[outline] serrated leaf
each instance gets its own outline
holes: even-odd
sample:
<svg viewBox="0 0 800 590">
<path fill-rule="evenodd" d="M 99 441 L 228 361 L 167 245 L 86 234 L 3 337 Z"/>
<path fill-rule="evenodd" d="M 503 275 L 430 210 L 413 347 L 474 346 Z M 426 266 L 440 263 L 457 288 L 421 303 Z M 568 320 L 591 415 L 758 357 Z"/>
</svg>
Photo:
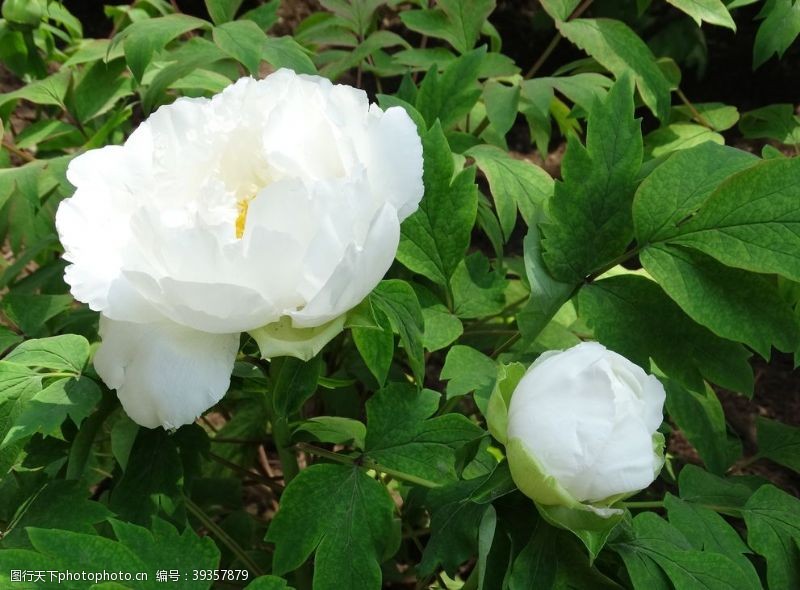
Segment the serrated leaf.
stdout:
<svg viewBox="0 0 800 590">
<path fill-rule="evenodd" d="M 498 218 L 502 227 L 504 239 L 508 240 L 515 226 L 518 209 L 527 225 L 531 225 L 546 201 L 552 196 L 554 188 L 553 179 L 544 170 L 529 162 L 511 157 L 507 152 L 488 145 L 479 145 L 468 150 L 465 155 L 474 158 L 478 167 L 485 175 L 488 181 Z"/>
<path fill-rule="evenodd" d="M 750 498 L 744 508 L 744 516 L 748 531 L 747 536 L 748 544 L 758 553 L 767 559 L 767 581 L 770 589 L 794 588 L 800 586 L 800 501 L 786 493 L 771 485 L 765 485 L 758 489 Z"/>
<path fill-rule="evenodd" d="M 400 335 L 400 341 L 405 349 L 411 369 L 418 382 L 422 382 L 424 374 L 424 353 L 422 343 L 422 331 L 424 327 L 424 321 L 417 297 L 410 285 L 404 281 L 393 279 L 382 281 L 372 293 L 371 298 L 374 303 L 387 317 L 394 331 Z"/>
<path fill-rule="evenodd" d="M 292 357 L 285 357 L 273 360 L 271 364 L 272 388 L 273 393 L 272 403 L 277 416 L 285 418 L 299 411 L 307 400 L 315 393 L 320 375 L 322 366 L 322 357 L 318 355 L 308 362 Z"/>
<path fill-rule="evenodd" d="M 482 414 L 486 414 L 488 400 L 497 378 L 497 365 L 493 360 L 479 351 L 468 346 L 456 345 L 449 350 L 439 378 L 443 381 L 448 381 L 446 390 L 448 399 L 474 392 L 475 402 Z"/>
<path fill-rule="evenodd" d="M 623 22 L 610 19 L 589 19 L 582 18 L 556 23 L 562 35 L 588 53 L 618 78 L 632 73 L 643 101 L 658 118 L 663 121 L 668 117 L 670 105 L 670 84 L 660 69 L 653 54 L 646 44 Z"/>
<path fill-rule="evenodd" d="M 758 416 L 757 421 L 758 453 L 761 457 L 769 459 L 800 473 L 800 428 Z"/>
<path fill-rule="evenodd" d="M 678 480 L 681 500 L 707 506 L 717 510 L 739 510 L 745 505 L 752 493 L 751 489 L 740 483 L 714 475 L 694 465 L 686 465 L 680 472 Z"/>
<path fill-rule="evenodd" d="M 774 54 L 781 58 L 800 33 L 800 3 L 795 0 L 773 0 L 765 4 L 759 16 L 764 18 L 758 30 L 753 48 L 753 69 L 758 68 Z"/>
<path fill-rule="evenodd" d="M 356 327 L 351 328 L 352 337 L 358 351 L 370 371 L 375 377 L 380 387 L 384 385 L 387 378 L 394 354 L 395 342 L 391 324 L 385 313 L 379 309 L 374 309 L 375 318 L 378 323 L 377 327 Z"/>
<path fill-rule="evenodd" d="M 276 544 L 272 570 L 279 575 L 297 569 L 315 552 L 314 588 L 318 590 L 337 590 L 341 588 L 356 590 L 373 590 L 381 586 L 381 574 L 379 565 L 399 540 L 394 522 L 394 503 L 383 485 L 370 477 L 358 467 L 327 464 L 316 464 L 302 471 L 287 487 L 282 496 L 280 509 L 268 529 L 266 541 Z"/>
<path fill-rule="evenodd" d="M 736 32 L 736 26 L 734 21 L 728 10 L 721 0 L 668 0 L 668 2 L 680 10 L 687 14 L 700 26 L 703 22 L 728 28 Z"/>
<path fill-rule="evenodd" d="M 100 390 L 95 382 L 88 378 L 63 378 L 55 381 L 37 393 L 25 403 L 2 442 L 0 446 L 5 446 L 18 440 L 26 438 L 37 432 L 47 435 L 55 434 L 60 438 L 60 427 L 68 415 L 77 426 L 85 419 L 102 396 Z"/>
<path fill-rule="evenodd" d="M 520 95 L 520 86 L 517 84 L 509 86 L 494 80 L 489 80 L 483 87 L 483 98 L 486 108 L 486 115 L 494 130 L 501 135 L 505 135 L 512 127 L 517 117 Z"/>
<path fill-rule="evenodd" d="M 793 351 L 797 345 L 800 332 L 798 321 L 791 308 L 779 295 L 774 282 L 768 277 L 724 266 L 709 256 L 686 249 L 665 245 L 647 247 L 640 256 L 643 266 L 692 319 L 708 328 L 720 337 L 749 345 L 764 358 L 768 358 L 772 344 L 782 351 Z"/>
<path fill-rule="evenodd" d="M 474 47 L 482 28 L 488 17 L 495 8 L 495 0 L 438 0 L 436 9 L 402 11 L 399 16 L 407 27 L 422 34 L 444 39 L 454 47 L 460 53 L 465 53 Z"/>
<path fill-rule="evenodd" d="M 723 136 L 705 126 L 689 122 L 680 122 L 667 125 L 652 132 L 644 137 L 645 154 L 649 158 L 658 158 L 679 151 L 688 149 L 709 142 L 724 145 L 725 141 Z"/>
<path fill-rule="evenodd" d="M 349 418 L 334 416 L 318 416 L 302 422 L 295 430 L 310 433 L 317 441 L 335 444 L 353 444 L 356 448 L 365 449 L 366 426 L 362 422 Z"/>
<path fill-rule="evenodd" d="M 582 280 L 593 271 L 622 253 L 632 237 L 631 203 L 635 186 L 635 178 L 641 164 L 642 154 L 640 122 L 633 117 L 632 83 L 627 76 L 614 85 L 605 100 L 597 103 L 590 113 L 585 148 L 574 135 L 570 135 L 562 166 L 563 180 L 555 184 L 555 192 L 549 203 L 549 219 L 541 224 L 543 236 L 543 258 L 553 278 L 566 283 L 574 283 Z"/>
<path fill-rule="evenodd" d="M 667 392 L 666 407 L 670 416 L 676 423 L 686 438 L 695 448 L 709 470 L 714 473 L 723 474 L 727 469 L 741 454 L 741 444 L 736 440 L 728 438 L 724 411 L 713 389 L 705 384 L 697 388 L 687 388 L 672 380 L 666 380 L 665 387 Z"/>
<path fill-rule="evenodd" d="M 459 318 L 477 318 L 495 315 L 501 312 L 506 306 L 505 293 L 508 282 L 501 273 L 491 269 L 488 258 L 480 252 L 476 252 L 467 256 L 456 268 L 451 278 L 451 287 L 453 295 L 454 311 Z"/>
<path fill-rule="evenodd" d="M 126 60 L 129 68 L 137 80 L 141 83 L 145 70 L 150 63 L 154 54 L 164 48 L 166 44 L 180 35 L 194 29 L 207 27 L 208 23 L 202 19 L 182 14 L 172 14 L 170 15 L 141 20 L 133 23 L 125 29 L 114 39 L 114 43 L 122 41 Z"/>
<path fill-rule="evenodd" d="M 367 417 L 366 456 L 383 466 L 421 478 L 436 484 L 445 484 L 456 480 L 455 464 L 457 448 L 483 435 L 484 431 L 463 415 L 453 413 L 432 417 L 439 408 L 439 393 L 426 389 L 420 390 L 403 384 L 391 383 L 371 397 L 366 404 Z"/>
<path fill-rule="evenodd" d="M 752 584 L 752 580 L 743 579 L 741 571 L 731 559 L 719 553 L 693 550 L 687 540 L 680 532 L 654 513 L 642 513 L 632 520 L 632 538 L 610 545 L 621 555 L 631 577 L 634 587 L 664 587 L 663 580 L 654 569 L 654 565 L 663 572 L 676 588 L 720 590 L 741 590 L 761 587 Z"/>
<path fill-rule="evenodd" d="M 48 483 L 18 508 L 11 525 L 4 531 L 1 544 L 4 549 L 30 547 L 32 546 L 25 531 L 26 527 L 39 527 L 72 531 L 91 534 L 95 533 L 93 525 L 108 519 L 112 514 L 102 503 L 89 500 L 89 495 L 79 482 L 59 480 L 55 480 Z"/>
<path fill-rule="evenodd" d="M 53 337 L 28 340 L 22 343 L 5 357 L 4 361 L 26 366 L 50 369 L 54 371 L 62 371 L 80 375 L 88 359 L 89 353 L 89 342 L 82 336 L 71 334 L 66 334 Z"/>
<path fill-rule="evenodd" d="M 777 273 L 793 280 L 800 280 L 800 211 L 800 159 L 783 158 L 763 161 L 736 174 L 720 185 L 705 202 L 696 216 L 677 228 L 677 234 L 665 239 L 703 251 L 727 265 L 763 273 Z"/>
<path fill-rule="evenodd" d="M 647 176 L 637 189 L 633 205 L 634 223 L 638 242 L 642 244 L 663 240 L 680 232 L 679 226 L 698 210 L 720 184 L 734 174 L 757 164 L 760 159 L 747 152 L 711 143 L 705 143 L 699 146 L 674 154 Z"/>
<path fill-rule="evenodd" d="M 448 63 L 440 75 L 436 63 L 429 69 L 419 88 L 414 105 L 423 117 L 429 128 L 433 128 L 435 121 L 439 120 L 442 128 L 448 130 L 469 113 L 482 94 L 477 82 L 481 66 L 486 56 L 486 48 L 478 48 Z"/>
<path fill-rule="evenodd" d="M 263 46 L 263 58 L 275 68 L 280 68 L 285 67 L 291 69 L 300 74 L 316 74 L 317 70 L 311 59 L 302 46 L 289 36 L 281 37 L 269 37 Z"/>
<path fill-rule="evenodd" d="M 9 319 L 21 329 L 27 335 L 38 335 L 42 331 L 44 323 L 57 315 L 67 310 L 71 307 L 73 300 L 70 295 L 33 295 L 10 293 L 4 296 L 2 303 L 2 309 Z"/>
<path fill-rule="evenodd" d="M 263 52 L 262 50 L 267 38 L 263 30 L 254 22 L 247 20 L 237 20 L 239 21 L 226 22 L 213 28 L 213 38 L 218 47 L 245 66 L 251 75 L 257 76 Z"/>
<path fill-rule="evenodd" d="M 580 290 L 579 299 L 581 318 L 592 327 L 597 338 L 607 346 L 649 371 L 650 359 L 669 376 L 679 380 L 689 387 L 703 389 L 703 378 L 746 395 L 753 395 L 753 374 L 748 362 L 750 353 L 740 345 L 720 338 L 706 328 L 691 319 L 652 281 L 636 275 L 621 275 L 600 280 Z M 675 346 L 675 342 L 682 342 L 681 346 Z"/>
<path fill-rule="evenodd" d="M 480 504 L 470 500 L 470 494 L 482 484 L 485 478 L 476 478 L 471 480 L 461 481 L 445 487 L 428 491 L 425 498 L 426 504 L 431 510 L 431 536 L 424 549 L 422 559 L 417 569 L 423 575 L 433 573 L 440 565 L 447 574 L 452 576 L 460 565 L 476 552 L 478 538 L 478 529 L 485 512 L 491 508 L 491 504 Z"/>
<path fill-rule="evenodd" d="M 205 4 L 209 14 L 215 24 L 227 23 L 233 19 L 243 2 L 243 0 L 205 0 Z"/>
<path fill-rule="evenodd" d="M 750 587 L 758 588 L 760 584 L 758 576 L 752 564 L 745 555 L 751 553 L 750 549 L 745 544 L 737 531 L 713 510 L 682 500 L 668 493 L 664 500 L 668 515 L 670 524 L 680 530 L 695 549 L 702 551 L 712 551 L 729 557 L 739 568 L 743 579 L 747 580 L 746 584 Z"/>
<path fill-rule="evenodd" d="M 423 176 L 425 195 L 418 210 L 405 221 L 401 228 L 401 237 L 397 255 L 398 260 L 413 271 L 421 274 L 442 285 L 446 285 L 459 263 L 464 258 L 477 213 L 477 188 L 474 182 L 474 168 L 468 168 L 455 174 L 452 155 L 440 125 L 436 124 L 423 136 L 424 169 Z"/>
</svg>

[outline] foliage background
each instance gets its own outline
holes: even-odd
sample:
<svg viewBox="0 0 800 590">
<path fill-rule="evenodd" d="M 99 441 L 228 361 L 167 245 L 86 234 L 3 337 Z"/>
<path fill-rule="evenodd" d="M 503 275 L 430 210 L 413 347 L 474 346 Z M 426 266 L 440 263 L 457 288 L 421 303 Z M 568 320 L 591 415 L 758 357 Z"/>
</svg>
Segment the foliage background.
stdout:
<svg viewBox="0 0 800 590">
<path fill-rule="evenodd" d="M 437 3 L 359 0 L 261 2 L 140 0 L 122 4 L 4 1 L 0 26 L 0 117 L 4 125 L 0 167 L 0 230 L 3 240 L 0 388 L 0 581 L 7 586 L 12 569 L 114 569 L 150 572 L 151 582 L 97 585 L 103 588 L 151 588 L 156 569 L 186 573 L 178 588 L 242 588 L 260 573 L 259 588 L 310 587 L 312 554 L 314 588 L 438 587 L 469 588 L 788 588 L 800 586 L 800 444 L 797 379 L 800 197 L 798 96 L 800 3 L 794 0 L 669 2 L 444 0 Z M 227 398 L 196 424 L 171 433 L 136 428 L 88 362 L 97 336 L 97 316 L 69 296 L 52 221 L 58 202 L 72 192 L 63 172 L 74 153 L 123 140 L 148 113 L 179 95 L 209 95 L 245 73 L 262 76 L 280 66 L 323 75 L 363 88 L 384 106 L 400 104 L 412 113 L 425 139 L 426 195 L 422 211 L 405 224 L 397 264 L 372 296 L 349 319 L 349 328 L 310 364 L 288 359 L 263 362 L 247 339 Z M 629 500 L 624 520 L 600 524 L 540 511 L 512 488 L 499 446 L 484 433 L 487 397 L 513 364 L 593 337 L 649 369 L 653 360 L 667 383 L 668 465 L 654 486 Z M 702 206 L 725 180 L 718 203 L 747 202 L 776 183 L 784 192 L 741 222 L 760 240 L 758 252 L 682 238 L 678 229 L 687 216 L 714 221 Z M 191 571 L 249 569 L 249 580 L 193 579 Z M 780 222 L 787 232 L 771 242 L 765 227 Z"/>
</svg>

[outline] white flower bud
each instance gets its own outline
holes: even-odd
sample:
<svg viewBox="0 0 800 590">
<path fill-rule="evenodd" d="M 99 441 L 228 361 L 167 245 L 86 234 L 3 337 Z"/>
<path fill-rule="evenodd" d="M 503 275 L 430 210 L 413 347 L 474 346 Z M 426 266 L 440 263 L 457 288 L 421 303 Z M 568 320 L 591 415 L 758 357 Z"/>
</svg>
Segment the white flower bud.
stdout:
<svg viewBox="0 0 800 590">
<path fill-rule="evenodd" d="M 542 505 L 587 506 L 604 507 L 618 499 L 645 488 L 655 479 L 663 464 L 663 437 L 657 430 L 663 420 L 664 388 L 658 380 L 627 359 L 595 342 L 586 342 L 567 350 L 544 353 L 522 377 L 509 396 L 509 384 L 497 388 L 490 403 L 490 424 L 493 434 L 506 444 L 508 460 L 514 480 L 521 491 Z"/>
</svg>

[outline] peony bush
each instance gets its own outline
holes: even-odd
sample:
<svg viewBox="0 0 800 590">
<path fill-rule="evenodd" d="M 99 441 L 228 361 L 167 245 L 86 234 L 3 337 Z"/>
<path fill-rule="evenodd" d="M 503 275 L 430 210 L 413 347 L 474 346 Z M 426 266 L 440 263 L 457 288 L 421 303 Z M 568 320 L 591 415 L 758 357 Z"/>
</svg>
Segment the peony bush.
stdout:
<svg viewBox="0 0 800 590">
<path fill-rule="evenodd" d="M 800 341 L 800 116 L 789 87 L 797 66 L 798 6 L 793 0 L 616 3 L 570 0 L 532 2 L 352 0 L 138 0 L 95 10 L 91 3 L 4 0 L 0 25 L 0 228 L 3 256 L 0 290 L 0 588 L 370 590 L 379 588 L 781 590 L 800 586 L 796 372 Z M 753 51 L 739 94 L 723 89 L 718 65 L 731 45 Z M 697 101 L 706 83 L 714 87 L 714 101 Z"/>
</svg>

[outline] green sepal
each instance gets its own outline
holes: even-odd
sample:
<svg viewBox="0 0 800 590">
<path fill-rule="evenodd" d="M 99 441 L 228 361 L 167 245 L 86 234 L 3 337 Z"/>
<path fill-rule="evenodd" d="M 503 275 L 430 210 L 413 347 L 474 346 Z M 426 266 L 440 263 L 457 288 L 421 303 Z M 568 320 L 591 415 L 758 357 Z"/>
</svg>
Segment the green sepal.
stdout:
<svg viewBox="0 0 800 590">
<path fill-rule="evenodd" d="M 511 438 L 506 444 L 506 453 L 511 472 L 512 478 L 521 492 L 533 500 L 539 505 L 552 506 L 579 507 L 582 505 L 564 489 L 553 476 L 546 474 L 542 465 L 524 446 L 523 442 L 517 438 Z"/>
<path fill-rule="evenodd" d="M 499 366 L 497 379 L 488 403 L 486 415 L 488 429 L 494 438 L 500 442 L 506 445 L 508 421 L 508 410 L 513 392 L 526 372 L 526 368 L 520 363 L 513 363 Z"/>
<path fill-rule="evenodd" d="M 308 361 L 318 354 L 326 344 L 343 330 L 346 314 L 344 314 L 323 325 L 311 328 L 297 328 L 293 326 L 291 318 L 284 316 L 279 320 L 249 332 L 258 344 L 262 357 L 267 359 L 276 357 L 289 356 Z"/>
</svg>

